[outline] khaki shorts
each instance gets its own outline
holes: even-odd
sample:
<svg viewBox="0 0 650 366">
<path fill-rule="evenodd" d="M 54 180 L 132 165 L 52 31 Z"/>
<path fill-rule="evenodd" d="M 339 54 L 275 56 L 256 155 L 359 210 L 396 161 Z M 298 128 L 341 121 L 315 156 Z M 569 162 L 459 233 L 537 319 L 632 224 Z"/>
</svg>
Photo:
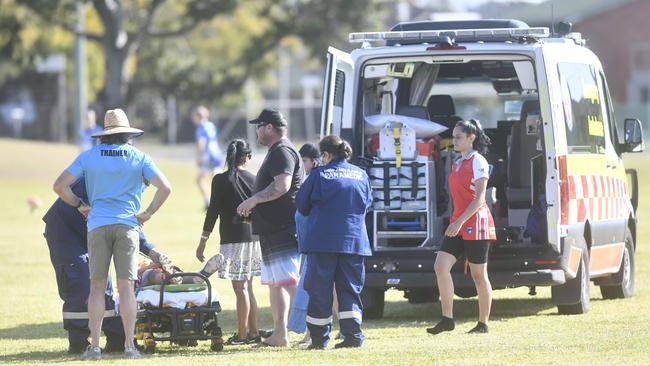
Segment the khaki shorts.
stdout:
<svg viewBox="0 0 650 366">
<path fill-rule="evenodd" d="M 90 279 L 104 279 L 108 277 L 110 262 L 112 256 L 114 262 L 117 278 L 123 280 L 137 280 L 137 273 L 139 234 L 138 229 L 125 224 L 116 224 L 112 225 L 102 226 L 92 230 L 88 234 L 88 251 L 89 257 Z"/>
</svg>

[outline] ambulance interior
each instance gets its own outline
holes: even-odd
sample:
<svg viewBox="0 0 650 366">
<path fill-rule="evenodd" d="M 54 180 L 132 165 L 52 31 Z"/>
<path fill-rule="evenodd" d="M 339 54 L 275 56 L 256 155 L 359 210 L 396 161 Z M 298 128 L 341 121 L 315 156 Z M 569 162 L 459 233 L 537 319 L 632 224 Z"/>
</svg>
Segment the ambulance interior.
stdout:
<svg viewBox="0 0 650 366">
<path fill-rule="evenodd" d="M 440 243 L 453 209 L 448 191 L 448 178 L 453 160 L 458 157 L 451 145 L 451 131 L 459 120 L 478 119 L 491 141 L 486 158 L 491 167 L 486 198 L 496 224 L 497 244 L 528 246 L 546 242 L 546 215 L 544 194 L 546 173 L 543 129 L 541 123 L 537 85 L 532 60 L 521 56 L 482 56 L 439 59 L 427 57 L 372 59 L 362 69 L 362 98 L 364 122 L 363 160 L 371 162 L 369 171 L 375 197 L 373 204 L 375 218 L 370 229 L 375 238 L 375 249 L 395 250 L 408 248 L 437 247 Z M 431 228 L 409 222 L 409 201 L 423 198 L 431 203 L 418 207 L 427 211 L 426 221 Z M 426 238 L 406 235 L 410 230 L 427 232 Z M 429 168 L 426 174 L 416 169 L 423 163 Z M 416 194 L 422 189 L 429 190 L 427 195 Z M 404 185 L 403 176 L 413 178 Z M 414 219 L 419 214 L 415 212 L 410 214 Z M 399 219 L 406 223 L 400 228 Z M 448 128 L 440 133 L 441 126 Z"/>
</svg>

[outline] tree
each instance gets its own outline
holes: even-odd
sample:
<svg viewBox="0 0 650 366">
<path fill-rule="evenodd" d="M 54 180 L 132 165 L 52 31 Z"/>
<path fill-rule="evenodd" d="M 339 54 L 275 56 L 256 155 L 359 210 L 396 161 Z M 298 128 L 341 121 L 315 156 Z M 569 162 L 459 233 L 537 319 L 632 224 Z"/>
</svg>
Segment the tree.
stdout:
<svg viewBox="0 0 650 366">
<path fill-rule="evenodd" d="M 100 109 L 116 106 L 128 106 L 138 91 L 147 88 L 155 88 L 163 92 L 203 99 L 217 98 L 233 91 L 252 75 L 259 74 L 268 64 L 266 57 L 284 37 L 298 36 L 314 54 L 323 52 L 328 41 L 334 36 L 340 40 L 340 34 L 348 26 L 362 27 L 370 19 L 371 0 L 278 0 L 274 1 L 200 0 L 169 1 L 165 0 L 134 1 L 104 0 L 92 0 L 92 9 L 100 24 L 99 29 L 80 32 L 74 26 L 74 0 L 24 0 L 19 3 L 28 8 L 50 27 L 55 26 L 75 34 L 81 35 L 101 46 L 104 57 L 104 79 L 96 101 Z M 181 47 L 200 57 L 188 57 L 177 50 Z M 17 39 L 9 39 L 4 46 L 10 48 L 16 45 Z M 213 48 L 211 44 L 222 45 L 222 48 Z M 220 57 L 221 52 L 228 53 L 227 57 Z"/>
</svg>

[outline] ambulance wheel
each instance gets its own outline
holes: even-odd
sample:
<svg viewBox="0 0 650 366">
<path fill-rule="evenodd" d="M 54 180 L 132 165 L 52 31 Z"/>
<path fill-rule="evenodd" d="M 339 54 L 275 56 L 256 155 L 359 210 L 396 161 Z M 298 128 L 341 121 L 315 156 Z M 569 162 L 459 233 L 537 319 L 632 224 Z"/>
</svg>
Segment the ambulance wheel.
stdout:
<svg viewBox="0 0 650 366">
<path fill-rule="evenodd" d="M 462 298 L 471 298 L 477 296 L 477 291 L 475 287 L 467 287 L 459 288 L 455 287 L 454 290 L 454 294 L 459 297 Z"/>
<path fill-rule="evenodd" d="M 383 317 L 384 309 L 385 297 L 385 293 L 384 289 L 379 288 L 367 288 L 367 287 L 362 290 L 361 295 L 361 299 L 363 307 L 363 319 L 380 319 Z"/>
<path fill-rule="evenodd" d="M 635 281 L 635 254 L 632 234 L 628 228 L 626 231 L 625 245 L 620 267 L 618 272 L 612 276 L 617 285 L 603 285 L 599 287 L 603 298 L 607 299 L 628 298 L 633 296 Z"/>
<path fill-rule="evenodd" d="M 584 249 L 582 254 L 580 264 L 576 278 L 569 280 L 563 285 L 552 287 L 552 296 L 555 301 L 559 300 L 563 291 L 574 292 L 569 296 L 578 298 L 578 302 L 567 304 L 560 303 L 557 305 L 559 314 L 567 315 L 583 314 L 589 312 L 590 302 L 590 287 L 588 263 L 588 253 Z"/>
<path fill-rule="evenodd" d="M 415 304 L 420 303 L 427 303 L 434 302 L 438 301 L 439 297 L 439 291 L 435 288 L 419 288 L 415 289 L 410 289 L 405 295 L 409 303 Z"/>
<path fill-rule="evenodd" d="M 215 352 L 219 352 L 223 350 L 224 347 L 222 339 L 213 339 L 211 342 L 211 344 L 210 349 Z"/>
</svg>

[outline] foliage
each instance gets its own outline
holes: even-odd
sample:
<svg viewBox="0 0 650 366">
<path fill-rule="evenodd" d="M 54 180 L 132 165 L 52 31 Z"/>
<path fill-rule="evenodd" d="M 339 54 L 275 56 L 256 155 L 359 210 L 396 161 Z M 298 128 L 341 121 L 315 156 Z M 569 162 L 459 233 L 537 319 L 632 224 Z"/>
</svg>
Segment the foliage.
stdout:
<svg viewBox="0 0 650 366">
<path fill-rule="evenodd" d="M 321 55 L 329 43 L 341 44 L 349 30 L 361 28 L 373 20 L 371 16 L 376 9 L 369 0 L 285 0 L 277 1 L 255 0 L 184 0 L 180 1 L 152 0 L 126 1 L 92 0 L 92 8 L 86 7 L 86 29 L 83 33 L 75 29 L 75 0 L 26 0 L 22 1 L 6 0 L 0 18 L 0 53 L 14 74 L 33 64 L 36 57 L 47 55 L 55 48 L 62 50 L 70 57 L 73 49 L 73 34 L 82 34 L 99 48 L 89 49 L 91 91 L 97 91 L 97 102 L 103 106 L 130 104 L 138 92 L 145 90 L 195 99 L 212 100 L 240 91 L 243 84 L 248 78 L 262 75 L 275 61 L 273 53 L 286 37 L 297 37 L 312 55 Z M 64 31 L 69 33 L 63 38 L 50 36 Z M 103 70 L 96 70 L 103 60 Z"/>
</svg>

